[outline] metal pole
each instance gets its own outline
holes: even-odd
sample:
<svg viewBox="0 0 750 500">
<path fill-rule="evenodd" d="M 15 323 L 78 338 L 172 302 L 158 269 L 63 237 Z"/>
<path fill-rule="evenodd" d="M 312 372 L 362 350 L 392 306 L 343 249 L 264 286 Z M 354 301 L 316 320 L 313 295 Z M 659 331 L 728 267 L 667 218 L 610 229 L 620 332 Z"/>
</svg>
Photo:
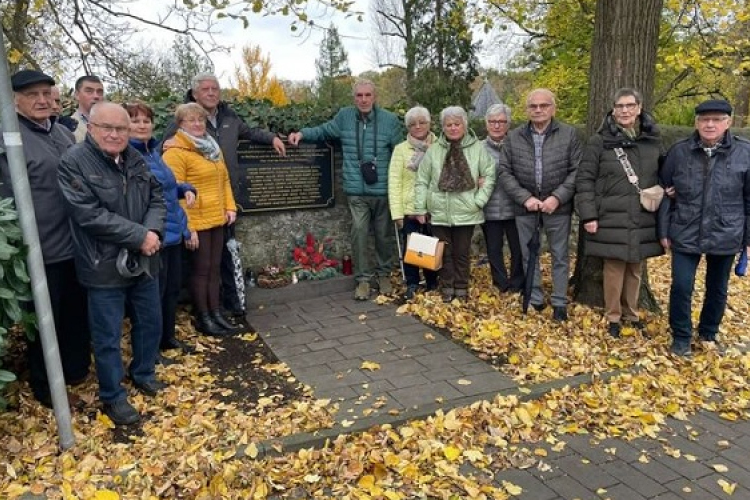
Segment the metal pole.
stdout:
<svg viewBox="0 0 750 500">
<path fill-rule="evenodd" d="M 28 248 L 27 263 L 31 280 L 33 296 L 53 405 L 61 447 L 64 451 L 75 444 L 69 406 L 48 290 L 46 276 L 28 178 L 26 164 L 10 81 L 8 62 L 2 30 L 0 30 L 0 119 L 2 123 L 3 138 L 12 182 L 12 187 L 24 240 Z"/>
</svg>

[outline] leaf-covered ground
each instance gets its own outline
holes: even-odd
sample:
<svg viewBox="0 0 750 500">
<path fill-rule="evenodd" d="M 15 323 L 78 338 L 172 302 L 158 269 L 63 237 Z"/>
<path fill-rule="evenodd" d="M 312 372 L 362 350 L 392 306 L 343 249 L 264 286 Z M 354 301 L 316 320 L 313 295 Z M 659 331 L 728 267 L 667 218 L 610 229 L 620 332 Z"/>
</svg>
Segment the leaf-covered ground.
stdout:
<svg viewBox="0 0 750 500">
<path fill-rule="evenodd" d="M 183 363 L 160 369 L 160 375 L 173 385 L 155 401 L 133 394 L 132 401 L 149 416 L 141 430 L 124 443 L 117 441 L 106 418 L 92 411 L 94 394 L 83 391 L 87 410 L 74 412 L 78 444 L 73 450 L 58 454 L 51 412 L 38 406 L 22 391 L 18 393 L 19 411 L 0 414 L 0 498 L 32 493 L 52 498 L 186 498 L 501 499 L 524 493 L 517 485 L 495 479 L 495 472 L 511 467 L 543 467 L 548 454 L 564 449 L 567 435 L 588 433 L 597 438 L 657 437 L 669 418 L 684 420 L 697 410 L 713 411 L 726 420 L 750 419 L 750 355 L 745 352 L 749 280 L 732 278 L 729 309 L 721 334 L 728 349 L 725 355 L 697 347 L 693 360 L 674 359 L 666 353 L 669 339 L 664 316 L 648 317 L 648 336 L 629 330 L 620 340 L 608 339 L 601 312 L 574 305 L 568 324 L 553 323 L 548 312 L 521 317 L 519 298 L 487 292 L 486 269 L 478 269 L 474 278 L 477 286 L 469 303 L 444 305 L 428 295 L 400 308 L 445 328 L 487 359 L 508 357 L 501 369 L 518 380 L 531 383 L 581 373 L 594 373 L 591 385 L 552 391 L 539 400 L 522 401 L 515 397 L 500 397 L 394 428 L 386 424 L 361 435 L 341 436 L 324 449 L 306 450 L 264 460 L 236 459 L 233 452 L 239 448 L 252 458 L 257 440 L 330 426 L 332 410 L 327 401 L 317 401 L 304 392 L 291 399 L 274 397 L 275 389 L 258 395 L 258 401 L 232 402 L 230 388 L 210 373 L 202 356 L 188 356 Z M 651 283 L 660 303 L 666 305 L 669 263 L 665 256 L 651 265 Z M 622 368 L 635 368 L 611 378 L 599 378 L 595 374 Z M 283 365 L 270 367 L 286 379 L 290 374 Z M 217 346 L 202 342 L 201 348 L 212 352 Z M 732 483 L 721 486 L 730 495 Z M 244 341 L 259 343 L 253 335 Z M 679 449 L 664 452 L 679 456 Z M 695 292 L 702 294 L 701 282 Z"/>
</svg>

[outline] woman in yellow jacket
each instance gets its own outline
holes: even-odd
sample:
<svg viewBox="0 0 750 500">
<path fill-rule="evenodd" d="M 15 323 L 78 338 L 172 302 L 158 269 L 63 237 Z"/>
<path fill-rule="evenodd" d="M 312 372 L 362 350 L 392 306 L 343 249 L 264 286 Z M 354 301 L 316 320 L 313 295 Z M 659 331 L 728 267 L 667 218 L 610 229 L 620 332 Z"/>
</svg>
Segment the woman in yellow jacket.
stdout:
<svg viewBox="0 0 750 500">
<path fill-rule="evenodd" d="M 189 183 L 196 188 L 198 196 L 192 208 L 184 207 L 188 220 L 190 238 L 186 243 L 187 248 L 195 252 L 190 285 L 195 310 L 197 330 L 205 334 L 219 336 L 233 333 L 235 327 L 222 316 L 220 308 L 220 266 L 222 254 L 224 225 L 234 223 L 236 219 L 236 207 L 227 170 L 219 145 L 206 131 L 207 111 L 196 103 L 186 103 L 176 109 L 175 120 L 180 130 L 164 144 L 163 160 L 172 170 L 178 183 Z"/>
<path fill-rule="evenodd" d="M 388 191 L 389 205 L 392 219 L 400 230 L 405 243 L 412 232 L 419 232 L 430 235 L 432 234 L 429 223 L 419 224 L 414 210 L 415 184 L 417 172 L 427 149 L 438 138 L 430 131 L 431 117 L 429 112 L 425 107 L 416 106 L 407 111 L 404 119 L 408 132 L 407 139 L 395 147 L 391 159 L 388 172 Z M 411 300 L 418 289 L 420 278 L 419 268 L 409 264 L 403 263 L 404 278 L 407 288 L 404 296 L 405 300 Z M 424 269 L 426 288 L 431 291 L 437 288 L 437 272 Z"/>
</svg>

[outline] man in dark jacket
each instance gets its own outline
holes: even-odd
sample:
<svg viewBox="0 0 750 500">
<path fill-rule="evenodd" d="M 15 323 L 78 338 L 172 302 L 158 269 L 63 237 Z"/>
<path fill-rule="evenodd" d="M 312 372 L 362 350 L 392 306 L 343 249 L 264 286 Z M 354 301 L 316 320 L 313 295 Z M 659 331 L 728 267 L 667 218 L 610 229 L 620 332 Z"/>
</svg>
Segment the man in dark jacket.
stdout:
<svg viewBox="0 0 750 500">
<path fill-rule="evenodd" d="M 281 157 L 286 155 L 285 146 L 282 140 L 270 131 L 256 127 L 249 127 L 221 98 L 221 90 L 217 77 L 209 73 L 201 73 L 193 78 L 192 87 L 186 94 L 185 102 L 197 102 L 208 112 L 207 131 L 219 143 L 229 174 L 232 188 L 236 198 L 241 185 L 240 181 L 245 172 L 240 171 L 237 151 L 238 141 L 245 140 L 258 144 L 271 145 Z M 225 241 L 221 265 L 221 291 L 222 305 L 228 314 L 238 320 L 243 320 L 245 315 L 245 304 L 240 300 L 237 288 L 235 270 L 231 254 L 227 248 L 226 242 L 235 236 L 235 224 L 225 226 Z M 163 137 L 165 141 L 177 132 L 177 124 L 173 121 L 168 125 Z"/>
<path fill-rule="evenodd" d="M 395 235 L 391 222 L 388 198 L 388 170 L 393 150 L 403 139 L 403 126 L 393 113 L 376 106 L 377 96 L 374 84 L 366 79 L 355 82 L 353 94 L 355 105 L 342 108 L 333 119 L 316 127 L 306 128 L 289 135 L 289 144 L 296 145 L 303 141 L 338 140 L 341 144 L 344 159 L 343 172 L 343 189 L 347 196 L 352 219 L 351 240 L 354 265 L 354 274 L 357 284 L 354 294 L 355 300 L 367 300 L 371 291 L 371 278 L 377 278 L 375 284 L 381 294 L 392 294 L 390 278 L 395 256 Z M 371 255 L 372 249 L 367 245 L 371 226 L 374 233 L 376 261 L 373 266 Z"/>
<path fill-rule="evenodd" d="M 59 207 L 65 202 L 56 177 L 62 154 L 76 142 L 72 133 L 51 119 L 54 79 L 37 70 L 20 70 L 11 79 L 29 181 L 53 316 L 64 377 L 67 384 L 76 384 L 84 381 L 90 370 L 90 337 L 86 314 L 87 300 L 85 291 L 76 280 L 72 243 L 67 214 Z M 46 406 L 52 407 L 51 397 L 40 337 L 36 335 L 29 342 L 27 351 L 31 389 L 36 399 Z M 0 171 L 2 178 L 0 193 L 3 197 L 13 196 L 7 158 L 4 152 L 0 152 Z M 33 302 L 28 307 L 33 310 Z"/>
<path fill-rule="evenodd" d="M 158 354 L 162 323 L 157 278 L 159 267 L 158 253 L 160 249 L 165 213 L 165 206 L 160 185 L 137 150 L 128 145 L 129 117 L 125 109 L 114 103 L 101 102 L 93 106 L 88 124 L 88 134 L 84 142 L 72 147 L 62 158 L 59 173 L 59 180 L 70 216 L 78 280 L 88 291 L 89 317 L 96 369 L 99 380 L 99 395 L 104 411 L 116 425 L 136 423 L 141 416 L 127 401 L 127 393 L 120 383 L 125 376 L 120 346 L 123 319 L 126 311 L 131 320 L 131 339 L 133 356 L 128 371 L 135 387 L 151 397 L 166 386 L 155 378 L 155 364 Z"/>
<path fill-rule="evenodd" d="M 695 131 L 690 138 L 677 142 L 669 151 L 660 175 L 662 186 L 675 189 L 673 197 L 666 199 L 660 208 L 658 230 L 662 246 L 672 252 L 672 284 L 670 292 L 669 319 L 673 337 L 671 351 L 678 356 L 691 356 L 692 321 L 691 316 L 691 303 L 696 271 L 702 255 L 706 257 L 705 296 L 698 326 L 699 337 L 705 348 L 720 348 L 716 338 L 726 305 L 729 276 L 735 254 L 748 245 L 750 230 L 750 141 L 733 135 L 729 131 L 732 109 L 729 103 L 723 100 L 707 100 L 695 108 Z"/>
<path fill-rule="evenodd" d="M 528 262 L 528 246 L 536 227 L 536 219 L 540 216 L 552 257 L 553 291 L 551 298 L 554 319 L 560 321 L 567 320 L 567 292 L 569 273 L 569 240 L 576 173 L 582 154 L 582 147 L 574 128 L 554 119 L 556 107 L 554 94 L 546 89 L 534 89 L 527 98 L 526 108 L 529 122 L 516 128 L 507 135 L 499 160 L 499 181 L 507 194 L 516 204 L 516 219 L 525 270 Z M 526 271 L 526 279 L 534 279 L 530 303 L 538 312 L 544 309 L 544 298 L 541 286 L 541 275 L 537 264 L 533 277 Z"/>
</svg>

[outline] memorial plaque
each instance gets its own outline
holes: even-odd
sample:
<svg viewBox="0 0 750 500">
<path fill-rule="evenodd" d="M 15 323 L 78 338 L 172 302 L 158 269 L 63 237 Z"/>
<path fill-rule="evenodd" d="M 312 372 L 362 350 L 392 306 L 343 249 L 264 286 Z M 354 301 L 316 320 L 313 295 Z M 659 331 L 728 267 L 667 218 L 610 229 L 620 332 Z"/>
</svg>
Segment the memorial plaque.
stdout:
<svg viewBox="0 0 750 500">
<path fill-rule="evenodd" d="M 286 144 L 287 157 L 280 157 L 271 146 L 250 144 L 249 141 L 240 141 L 238 148 L 238 161 L 240 172 L 232 173 L 231 177 L 235 180 L 234 193 L 239 215 L 271 211 L 277 211 L 295 209 L 330 208 L 334 206 L 334 147 L 327 143 L 300 143 L 297 147 Z"/>
</svg>

